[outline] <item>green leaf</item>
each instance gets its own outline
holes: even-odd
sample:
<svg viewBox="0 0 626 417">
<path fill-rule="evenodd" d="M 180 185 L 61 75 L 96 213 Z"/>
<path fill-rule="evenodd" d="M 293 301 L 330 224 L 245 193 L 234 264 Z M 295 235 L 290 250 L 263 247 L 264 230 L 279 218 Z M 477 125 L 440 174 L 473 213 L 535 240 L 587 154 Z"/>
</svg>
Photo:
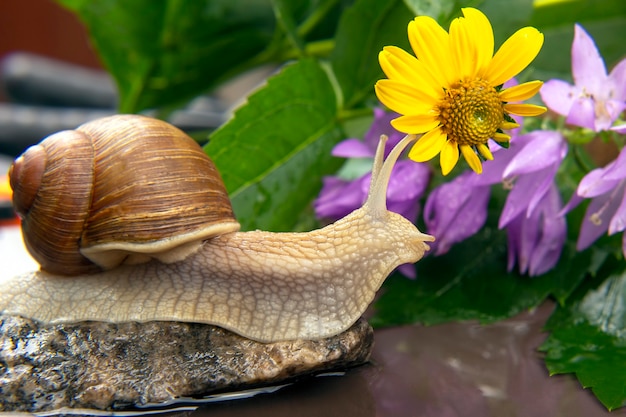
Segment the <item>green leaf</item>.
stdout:
<svg viewBox="0 0 626 417">
<path fill-rule="evenodd" d="M 609 69 L 623 58 L 624 49 L 623 40 L 626 36 L 626 2 L 619 0 L 603 1 L 599 2 L 594 0 L 579 0 L 563 2 L 543 2 L 536 6 L 529 24 L 538 28 L 545 36 L 544 47 L 532 65 L 543 73 L 555 76 L 562 74 L 571 79 L 571 61 L 570 52 L 573 39 L 575 22 L 582 25 L 593 38 Z"/>
<path fill-rule="evenodd" d="M 526 310 L 536 307 L 551 295 L 562 303 L 579 285 L 593 264 L 591 251 L 577 253 L 573 244 L 567 244 L 556 267 L 548 273 L 537 277 L 520 276 L 516 271 L 507 272 L 507 251 L 506 232 L 497 229 L 497 220 L 501 204 L 492 204 L 487 225 L 477 234 L 469 239 L 456 245 L 443 256 L 427 256 L 416 264 L 418 275 L 417 280 L 410 280 L 398 275 L 391 277 L 384 285 L 384 290 L 376 306 L 376 314 L 371 323 L 376 326 L 386 326 L 419 322 L 427 324 L 464 320 L 476 320 L 487 323 L 507 318 Z"/>
<path fill-rule="evenodd" d="M 89 30 L 92 41 L 105 65 L 117 82 L 120 96 L 119 111 L 133 113 L 149 108 L 181 104 L 214 86 L 225 77 L 243 68 L 243 64 L 262 50 L 269 42 L 273 33 L 275 23 L 269 0 L 164 0 L 160 1 L 144 0 L 57 0 L 63 5 L 78 14 Z"/>
<path fill-rule="evenodd" d="M 550 334 L 540 349 L 546 353 L 545 361 L 551 374 L 575 373 L 583 387 L 590 388 L 599 400 L 610 410 L 626 405 L 626 263 L 622 262 L 612 262 L 608 278 L 602 279 L 606 274 L 589 281 L 585 288 L 577 292 L 578 296 L 567 305 L 558 309 L 552 316 L 547 325 Z"/>
<path fill-rule="evenodd" d="M 425 15 L 433 18 L 441 24 L 447 21 L 452 14 L 460 12 L 461 5 L 466 2 L 459 0 L 404 0 L 404 2 L 409 9 L 413 12 L 415 16 Z"/>
<path fill-rule="evenodd" d="M 385 45 L 395 45 L 406 49 L 408 45 L 407 25 L 414 16 L 401 0 L 382 1 L 378 0 L 359 0 L 350 8 L 345 11 L 340 21 L 336 37 L 336 43 L 331 58 L 332 67 L 336 77 L 342 89 L 344 108 L 348 109 L 353 107 L 372 95 L 374 83 L 384 75 L 378 63 L 378 54 Z"/>
<path fill-rule="evenodd" d="M 508 0 L 504 8 L 502 0 L 486 0 L 481 2 L 478 8 L 487 16 L 492 24 L 494 34 L 495 46 L 496 50 L 507 38 L 519 29 L 528 25 L 528 21 L 533 12 L 533 0 Z"/>
<path fill-rule="evenodd" d="M 342 160 L 329 155 L 333 145 L 344 136 L 336 121 L 336 94 L 326 72 L 317 62 L 310 58 L 286 67 L 280 74 L 270 79 L 266 86 L 250 96 L 247 104 L 237 110 L 233 119 L 213 134 L 205 149 L 220 170 L 230 195 L 236 215 L 244 230 L 257 229 L 278 231 L 292 229 L 298 220 L 299 214 L 308 207 L 321 186 L 321 178 L 337 169 Z"/>
</svg>

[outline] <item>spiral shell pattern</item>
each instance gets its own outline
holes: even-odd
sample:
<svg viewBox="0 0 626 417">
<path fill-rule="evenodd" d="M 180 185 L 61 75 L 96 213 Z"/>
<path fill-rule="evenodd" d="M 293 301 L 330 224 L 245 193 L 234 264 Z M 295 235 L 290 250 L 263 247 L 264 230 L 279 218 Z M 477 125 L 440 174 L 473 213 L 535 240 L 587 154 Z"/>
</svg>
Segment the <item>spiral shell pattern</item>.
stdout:
<svg viewBox="0 0 626 417">
<path fill-rule="evenodd" d="M 182 260 L 205 240 L 217 235 L 237 231 L 240 227 L 234 217 L 228 195 L 216 167 L 195 141 L 178 129 L 163 121 L 136 115 L 116 115 L 84 124 L 75 130 L 56 133 L 28 150 L 15 161 L 10 171 L 10 179 L 14 192 L 14 205 L 22 220 L 24 239 L 28 249 L 45 271 L 66 275 L 73 275 L 111 268 L 123 263 L 139 263 L 155 257 L 167 262 Z"/>
</svg>

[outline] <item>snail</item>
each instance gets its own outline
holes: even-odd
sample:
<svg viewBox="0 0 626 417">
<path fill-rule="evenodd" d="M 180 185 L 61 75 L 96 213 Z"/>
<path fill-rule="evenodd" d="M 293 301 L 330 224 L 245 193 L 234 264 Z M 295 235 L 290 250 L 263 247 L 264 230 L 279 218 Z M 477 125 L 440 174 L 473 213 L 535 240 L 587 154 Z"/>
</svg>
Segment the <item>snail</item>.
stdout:
<svg viewBox="0 0 626 417">
<path fill-rule="evenodd" d="M 430 247 L 425 243 L 435 238 L 419 231 L 411 221 L 386 209 L 386 191 L 392 167 L 406 146 L 417 138 L 409 135 L 394 148 L 383 162 L 385 139 L 382 135 L 375 157 L 369 195 L 362 207 L 334 223 L 310 232 L 240 231 L 218 170 L 198 144 L 181 131 L 164 121 L 136 115 L 117 115 L 86 123 L 75 130 L 53 134 L 15 160 L 9 171 L 15 209 L 22 220 L 24 243 L 41 266 L 39 270 L 0 281 L 0 311 L 50 323 L 94 320 L 111 322 L 167 320 L 213 324 L 260 342 L 297 339 L 318 339 L 336 335 L 350 327 L 363 313 L 388 275 L 400 264 L 418 261 Z"/>
</svg>

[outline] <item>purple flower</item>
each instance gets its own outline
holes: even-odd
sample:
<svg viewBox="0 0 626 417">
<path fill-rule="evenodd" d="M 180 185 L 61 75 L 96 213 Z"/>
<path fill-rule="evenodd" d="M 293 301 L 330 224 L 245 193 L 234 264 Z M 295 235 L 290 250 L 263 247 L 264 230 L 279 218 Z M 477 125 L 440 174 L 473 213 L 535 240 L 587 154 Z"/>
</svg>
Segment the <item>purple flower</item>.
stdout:
<svg viewBox="0 0 626 417">
<path fill-rule="evenodd" d="M 508 252 L 508 270 L 511 271 L 517 261 L 521 274 L 527 273 L 531 276 L 541 275 L 554 267 L 558 261 L 566 238 L 566 226 L 565 219 L 558 214 L 562 204 L 558 190 L 555 184 L 552 180 L 547 191 L 529 215 L 520 214 L 509 222 L 507 228 Z"/>
<path fill-rule="evenodd" d="M 593 40 L 581 26 L 576 25 L 574 39 L 571 52 L 572 58 L 572 73 L 575 85 L 556 79 L 546 82 L 540 90 L 541 96 L 545 104 L 553 111 L 566 117 L 566 123 L 573 125 L 588 128 L 594 131 L 608 130 L 626 107 L 626 59 L 619 62 L 608 75 L 605 64 Z"/>
<path fill-rule="evenodd" d="M 428 233 L 436 236 L 436 240 L 430 244 L 434 255 L 441 255 L 446 253 L 454 244 L 462 241 L 478 232 L 487 219 L 487 206 L 490 195 L 490 185 L 474 185 L 474 180 L 477 175 L 472 171 L 466 171 L 450 182 L 444 183 L 431 192 L 424 207 L 424 218 Z"/>
<path fill-rule="evenodd" d="M 416 219 L 419 208 L 419 200 L 422 196 L 429 182 L 431 170 L 428 164 L 417 163 L 407 160 L 400 160 L 393 167 L 387 190 L 387 206 L 389 210 L 400 214 L 412 221 Z M 348 179 L 332 176 L 324 178 L 322 190 L 314 203 L 314 207 L 317 218 L 334 221 L 361 207 L 366 200 L 371 179 L 371 162 L 368 172 L 355 179 Z M 390 121 L 399 116 L 394 113 L 388 113 L 377 107 L 374 111 L 374 120 L 363 141 L 352 138 L 341 142 L 333 148 L 332 155 L 347 158 L 364 158 L 373 159 L 381 133 L 387 135 L 388 139 L 385 148 L 385 157 L 405 135 L 391 128 Z M 409 277 L 414 277 L 415 273 L 413 265 L 404 265 L 398 268 L 403 274 Z"/>
<path fill-rule="evenodd" d="M 562 205 L 555 179 L 557 171 L 567 153 L 567 143 L 560 133 L 552 131 L 535 131 L 517 138 L 514 155 L 501 173 L 504 182 L 512 187 L 507 199 L 499 220 L 499 227 L 507 229 L 508 239 L 508 269 L 512 270 L 516 260 L 521 274 L 528 273 L 531 277 L 542 274 L 553 268 L 558 261 L 566 238 L 566 222 L 558 215 Z"/>
<path fill-rule="evenodd" d="M 623 148 L 618 157 L 612 162 L 603 168 L 596 169 L 588 173 L 581 181 L 574 195 L 563 210 L 564 214 L 577 206 L 584 198 L 590 198 L 591 202 L 587 208 L 581 227 L 576 247 L 580 251 L 586 249 L 602 235 L 606 233 L 612 235 L 626 230 L 626 168 L 626 148 Z M 625 257 L 626 255 L 626 232 L 623 236 L 622 248 Z"/>
<path fill-rule="evenodd" d="M 314 203 L 314 209 L 318 218 L 334 221 L 343 217 L 350 213 L 363 204 L 367 195 L 367 185 L 361 180 L 351 181 L 332 176 L 328 176 L 323 178 L 323 187 L 318 197 Z"/>
<path fill-rule="evenodd" d="M 536 131 L 520 136 L 515 144 L 514 155 L 502 172 L 502 179 L 509 184 L 514 184 L 508 196 L 499 221 L 499 227 L 503 228 L 520 214 L 524 212 L 528 218 L 545 197 L 553 183 L 557 171 L 567 152 L 567 143 L 560 133 L 552 131 Z"/>
<path fill-rule="evenodd" d="M 503 183 L 511 189 L 499 220 L 499 227 L 507 230 L 509 245 L 509 271 L 517 261 L 521 273 L 528 273 L 532 276 L 541 274 L 552 268 L 558 260 L 565 240 L 566 228 L 564 220 L 558 217 L 561 204 L 554 181 L 554 176 L 567 152 L 567 144 L 560 134 L 548 131 L 537 131 L 532 133 L 512 138 L 509 150 L 498 151 L 498 158 L 484 163 L 482 175 L 475 175 L 468 171 L 451 182 L 443 184 L 430 193 L 425 206 L 424 215 L 428 232 L 438 237 L 434 244 L 435 254 L 439 255 L 448 251 L 452 244 L 459 242 L 475 234 L 485 223 L 487 216 L 487 206 L 492 184 Z"/>
</svg>

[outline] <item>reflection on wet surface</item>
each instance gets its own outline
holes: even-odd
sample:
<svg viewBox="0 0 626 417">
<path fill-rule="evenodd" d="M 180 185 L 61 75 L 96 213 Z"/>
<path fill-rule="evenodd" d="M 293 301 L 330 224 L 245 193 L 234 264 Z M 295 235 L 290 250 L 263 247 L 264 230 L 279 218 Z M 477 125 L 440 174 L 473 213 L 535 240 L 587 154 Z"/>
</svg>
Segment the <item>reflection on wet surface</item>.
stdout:
<svg viewBox="0 0 626 417">
<path fill-rule="evenodd" d="M 459 417 L 490 416 L 594 417 L 599 416 L 626 416 L 626 410 L 619 410 L 609 413 L 588 390 L 583 390 L 576 379 L 568 375 L 549 377 L 537 348 L 546 337 L 540 330 L 554 306 L 547 304 L 531 313 L 526 313 L 506 321 L 486 326 L 469 323 L 454 323 L 429 327 L 411 326 L 377 330 L 372 364 L 348 371 L 344 376 L 330 376 L 313 378 L 285 388 L 277 392 L 244 400 L 209 404 L 194 411 L 182 413 L 188 417 L 210 416 L 256 416 L 322 416 L 326 417 L 373 416 Z"/>
<path fill-rule="evenodd" d="M 257 417 L 261 416 L 284 417 L 321 417 L 376 416 L 376 406 L 368 385 L 368 379 L 359 371 L 348 373 L 342 376 L 327 376 L 308 379 L 285 388 L 273 394 L 262 395 L 245 400 L 215 403 L 203 407 L 187 415 L 195 417 L 205 416 L 218 417 L 236 416 L 241 417 Z"/>
</svg>

